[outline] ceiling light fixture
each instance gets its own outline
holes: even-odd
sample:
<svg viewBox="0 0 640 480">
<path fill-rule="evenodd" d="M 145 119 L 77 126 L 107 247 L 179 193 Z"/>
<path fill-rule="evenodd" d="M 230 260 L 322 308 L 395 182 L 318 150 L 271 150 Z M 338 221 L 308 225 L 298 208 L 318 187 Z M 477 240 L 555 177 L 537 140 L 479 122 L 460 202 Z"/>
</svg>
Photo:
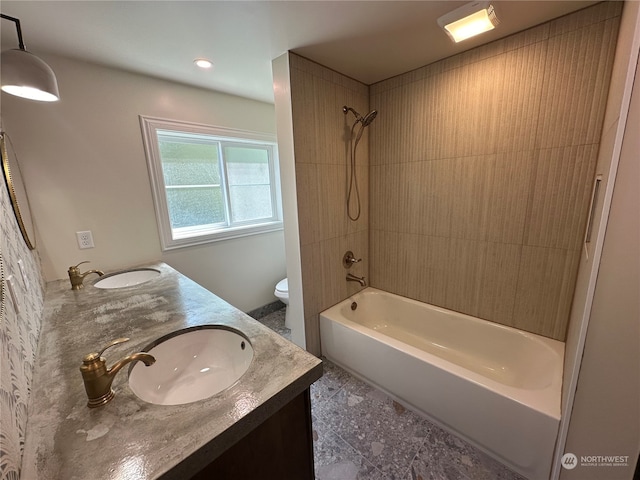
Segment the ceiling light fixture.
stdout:
<svg viewBox="0 0 640 480">
<path fill-rule="evenodd" d="M 473 2 L 462 6 L 438 18 L 437 22 L 441 28 L 443 28 L 449 37 L 456 43 L 485 32 L 494 28 L 500 23 L 495 13 L 494 7 L 487 1 L 481 1 L 479 2 Z"/>
<path fill-rule="evenodd" d="M 210 61 L 206 59 L 202 58 L 199 58 L 194 60 L 195 65 L 202 69 L 209 69 L 213 67 L 213 63 Z"/>
<path fill-rule="evenodd" d="M 42 60 L 25 49 L 19 19 L 2 14 L 0 17 L 14 22 L 16 26 L 19 45 L 18 49 L 7 50 L 1 53 L 1 89 L 10 94 L 29 99 L 48 102 L 57 101 L 60 97 L 56 78 L 52 69 Z"/>
</svg>

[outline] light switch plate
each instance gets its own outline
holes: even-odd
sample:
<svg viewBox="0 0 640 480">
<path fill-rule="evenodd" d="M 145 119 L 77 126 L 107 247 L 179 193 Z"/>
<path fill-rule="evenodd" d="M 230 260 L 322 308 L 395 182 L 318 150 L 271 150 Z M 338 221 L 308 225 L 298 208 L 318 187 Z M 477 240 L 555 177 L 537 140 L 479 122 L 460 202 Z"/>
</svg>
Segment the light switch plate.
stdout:
<svg viewBox="0 0 640 480">
<path fill-rule="evenodd" d="M 30 286 L 28 277 L 26 273 L 26 269 L 24 265 L 23 259 L 19 259 L 17 263 L 19 263 L 18 264 L 25 288 L 26 291 L 29 291 Z"/>
<path fill-rule="evenodd" d="M 16 313 L 20 313 L 20 308 L 17 297 L 14 284 L 14 275 L 10 275 L 5 279 Z"/>
</svg>

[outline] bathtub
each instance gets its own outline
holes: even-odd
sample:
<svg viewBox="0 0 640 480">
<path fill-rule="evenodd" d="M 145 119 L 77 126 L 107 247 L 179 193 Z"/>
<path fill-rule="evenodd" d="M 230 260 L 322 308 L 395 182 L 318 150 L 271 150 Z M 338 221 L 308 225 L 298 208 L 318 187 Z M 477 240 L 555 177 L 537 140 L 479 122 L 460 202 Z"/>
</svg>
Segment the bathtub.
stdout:
<svg viewBox="0 0 640 480">
<path fill-rule="evenodd" d="M 409 407 L 471 443 L 515 471 L 532 480 L 548 479 L 559 425 L 564 343 L 395 295 L 372 288 L 368 288 L 321 313 L 320 322 L 322 352 L 328 359 L 383 390 Z"/>
</svg>

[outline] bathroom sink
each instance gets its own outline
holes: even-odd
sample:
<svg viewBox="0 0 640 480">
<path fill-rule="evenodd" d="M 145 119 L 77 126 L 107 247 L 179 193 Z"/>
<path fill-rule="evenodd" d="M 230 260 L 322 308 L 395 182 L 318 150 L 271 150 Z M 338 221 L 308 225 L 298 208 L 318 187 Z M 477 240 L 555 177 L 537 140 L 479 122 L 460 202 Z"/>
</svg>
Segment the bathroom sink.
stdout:
<svg viewBox="0 0 640 480">
<path fill-rule="evenodd" d="M 159 339 L 144 350 L 154 356 L 157 361 L 151 366 L 147 367 L 138 362 L 131 367 L 129 377 L 129 387 L 141 399 L 152 404 L 165 405 L 176 405 L 189 403 L 208 398 L 226 389 L 236 383 L 248 369 L 253 358 L 253 349 L 249 341 L 241 332 L 222 325 L 205 325 L 175 332 Z"/>
<path fill-rule="evenodd" d="M 148 268 L 142 268 L 104 275 L 101 279 L 94 283 L 94 287 L 102 289 L 111 289 L 127 287 L 138 285 L 144 283 L 153 279 L 160 275 L 160 271 Z"/>
</svg>

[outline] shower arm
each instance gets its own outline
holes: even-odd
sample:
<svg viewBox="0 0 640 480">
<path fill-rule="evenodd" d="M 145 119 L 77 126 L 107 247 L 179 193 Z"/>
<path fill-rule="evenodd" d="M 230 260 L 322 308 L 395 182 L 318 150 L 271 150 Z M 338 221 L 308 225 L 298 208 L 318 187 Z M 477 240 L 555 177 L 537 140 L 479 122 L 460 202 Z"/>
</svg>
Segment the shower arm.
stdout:
<svg viewBox="0 0 640 480">
<path fill-rule="evenodd" d="M 351 107 L 345 106 L 343 106 L 342 110 L 345 115 L 348 114 L 349 111 L 352 112 L 356 119 L 356 122 L 362 122 L 363 118 L 356 110 Z"/>
</svg>

